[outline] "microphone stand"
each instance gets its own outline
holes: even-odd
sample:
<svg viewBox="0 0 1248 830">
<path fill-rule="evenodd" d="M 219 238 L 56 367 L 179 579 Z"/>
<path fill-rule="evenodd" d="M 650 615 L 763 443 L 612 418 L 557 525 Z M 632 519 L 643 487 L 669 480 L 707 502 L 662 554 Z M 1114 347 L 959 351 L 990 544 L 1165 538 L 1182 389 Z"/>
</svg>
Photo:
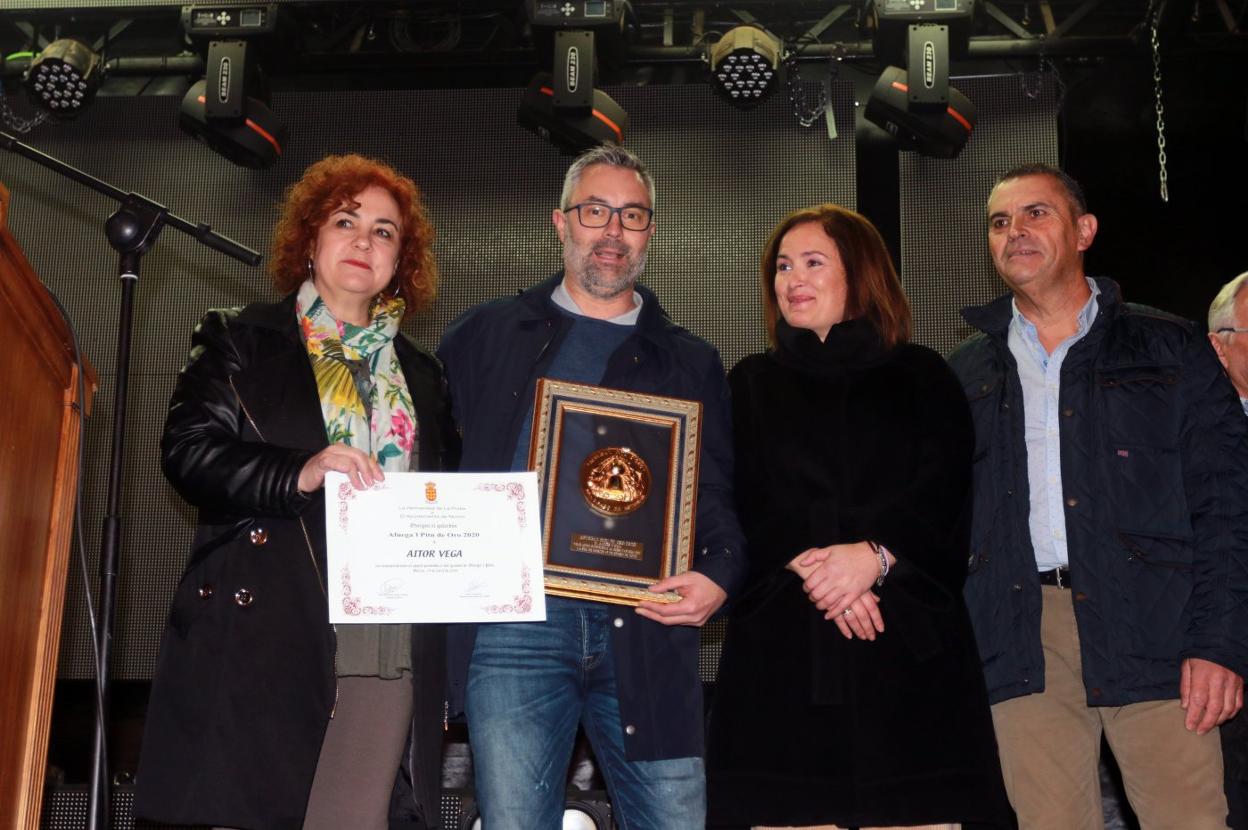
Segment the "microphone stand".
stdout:
<svg viewBox="0 0 1248 830">
<path fill-rule="evenodd" d="M 121 523 L 120 509 L 134 288 L 138 281 L 142 256 L 148 252 L 165 225 L 186 233 L 208 247 L 254 267 L 261 263 L 262 255 L 213 231 L 208 224 L 190 222 L 170 213 L 167 208 L 139 194 L 125 192 L 15 139 L 0 131 L 0 149 L 11 151 L 119 202 L 121 206 L 105 222 L 105 234 L 110 245 L 121 256 L 118 270 L 122 293 L 119 315 L 111 448 L 108 475 L 107 503 L 100 557 L 100 594 L 95 646 L 97 699 L 97 711 L 89 795 L 88 830 L 107 830 L 109 825 L 109 800 L 107 746 L 107 719 L 109 708 L 110 667 L 120 553 Z"/>
</svg>

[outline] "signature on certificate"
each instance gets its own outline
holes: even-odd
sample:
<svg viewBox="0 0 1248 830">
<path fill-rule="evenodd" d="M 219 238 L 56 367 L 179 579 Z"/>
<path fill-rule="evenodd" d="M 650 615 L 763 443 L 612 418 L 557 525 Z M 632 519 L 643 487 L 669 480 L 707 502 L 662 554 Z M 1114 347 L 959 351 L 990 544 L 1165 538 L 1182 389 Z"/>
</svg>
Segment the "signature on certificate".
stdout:
<svg viewBox="0 0 1248 830">
<path fill-rule="evenodd" d="M 460 598 L 481 598 L 487 595 L 485 588 L 485 582 L 481 581 L 470 582 L 459 594 Z"/>
</svg>

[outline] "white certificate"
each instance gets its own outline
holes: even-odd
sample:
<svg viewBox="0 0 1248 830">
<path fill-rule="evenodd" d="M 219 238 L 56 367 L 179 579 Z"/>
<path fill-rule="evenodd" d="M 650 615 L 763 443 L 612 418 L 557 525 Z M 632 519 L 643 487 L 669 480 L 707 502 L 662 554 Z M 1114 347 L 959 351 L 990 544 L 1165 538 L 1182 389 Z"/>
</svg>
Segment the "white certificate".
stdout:
<svg viewBox="0 0 1248 830">
<path fill-rule="evenodd" d="M 384 481 L 368 490 L 356 490 L 342 473 L 330 472 L 325 478 L 329 615 L 330 623 L 379 623 L 537 621 L 545 620 L 539 503 L 535 472 L 501 474 L 400 472 L 387 473 Z"/>
</svg>

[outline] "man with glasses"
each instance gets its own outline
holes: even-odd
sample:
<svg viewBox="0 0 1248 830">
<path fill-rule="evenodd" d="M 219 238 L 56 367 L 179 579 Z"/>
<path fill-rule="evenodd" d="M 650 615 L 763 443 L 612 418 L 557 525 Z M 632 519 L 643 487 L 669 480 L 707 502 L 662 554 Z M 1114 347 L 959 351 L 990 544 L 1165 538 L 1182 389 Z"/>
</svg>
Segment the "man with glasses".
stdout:
<svg viewBox="0 0 1248 830">
<path fill-rule="evenodd" d="M 972 544 L 965 592 L 988 687 L 1006 787 L 1022 830 L 1101 830 L 1103 823 L 1097 767 L 1103 736 L 1114 752 L 1129 799 L 1143 828 L 1226 829 L 1219 726 L 1241 710 L 1248 651 L 1248 425 L 1211 349 L 1189 321 L 1123 300 L 1116 282 L 1086 276 L 1083 259 L 1099 228 L 1077 182 L 1048 165 L 1026 165 L 1003 174 L 988 197 L 985 231 L 992 260 L 1010 293 L 987 305 L 962 310 L 965 320 L 979 330 L 948 357 L 966 390 L 976 431 Z"/>
<path fill-rule="evenodd" d="M 644 602 L 637 608 L 548 596 L 546 622 L 451 627 L 451 713 L 463 699 L 473 754 L 476 795 L 487 830 L 555 830 L 562 826 L 566 774 L 578 724 L 583 725 L 606 781 L 616 821 L 621 827 L 687 830 L 704 826 L 705 802 L 702 689 L 697 669 L 699 627 L 715 613 L 744 577 L 744 540 L 733 509 L 729 399 L 722 366 L 715 349 L 668 319 L 653 293 L 638 283 L 653 232 L 653 183 L 642 161 L 621 147 L 603 145 L 578 157 L 567 171 L 559 207 L 551 216 L 563 248 L 564 270 L 527 291 L 472 308 L 449 327 L 437 352 L 445 365 L 456 419 L 464 438 L 462 471 L 526 470 L 536 382 L 543 377 L 700 401 L 703 406 L 695 553 L 690 571 L 659 581 L 651 590 L 676 592 L 682 598 L 675 603 Z"/>
<path fill-rule="evenodd" d="M 1239 396 L 1245 415 L 1248 415 L 1248 291 L 1244 290 L 1248 280 L 1248 272 L 1244 272 L 1224 285 L 1211 303 L 1208 314 L 1209 339 Z M 1225 723 L 1221 730 L 1225 772 L 1225 781 L 1229 812 L 1228 824 L 1232 830 L 1248 830 L 1248 717 L 1241 715 Z"/>
</svg>

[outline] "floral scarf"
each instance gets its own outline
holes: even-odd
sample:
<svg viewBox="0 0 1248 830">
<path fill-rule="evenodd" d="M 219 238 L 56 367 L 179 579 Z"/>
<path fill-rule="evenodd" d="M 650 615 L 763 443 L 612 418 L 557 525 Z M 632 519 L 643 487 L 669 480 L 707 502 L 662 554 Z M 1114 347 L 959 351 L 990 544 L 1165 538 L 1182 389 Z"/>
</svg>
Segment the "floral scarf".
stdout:
<svg viewBox="0 0 1248 830">
<path fill-rule="evenodd" d="M 371 454 L 386 471 L 407 471 L 417 466 L 417 426 L 412 400 L 393 344 L 406 305 L 401 298 L 379 298 L 372 303 L 369 326 L 360 327 L 335 319 L 310 279 L 304 282 L 297 293 L 296 314 L 317 383 L 328 442 L 345 444 Z"/>
</svg>

